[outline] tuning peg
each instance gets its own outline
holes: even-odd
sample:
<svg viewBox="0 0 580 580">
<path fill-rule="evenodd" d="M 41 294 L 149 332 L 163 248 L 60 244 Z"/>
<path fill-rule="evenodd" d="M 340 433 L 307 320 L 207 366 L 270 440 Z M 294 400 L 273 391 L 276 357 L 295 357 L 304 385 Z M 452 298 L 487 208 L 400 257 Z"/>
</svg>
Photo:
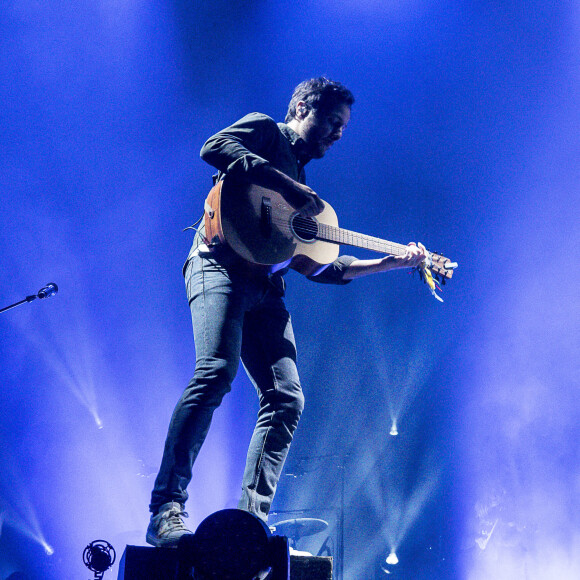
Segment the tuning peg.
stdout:
<svg viewBox="0 0 580 580">
<path fill-rule="evenodd" d="M 443 286 L 446 285 L 446 278 L 444 277 L 441 278 L 441 283 Z"/>
</svg>

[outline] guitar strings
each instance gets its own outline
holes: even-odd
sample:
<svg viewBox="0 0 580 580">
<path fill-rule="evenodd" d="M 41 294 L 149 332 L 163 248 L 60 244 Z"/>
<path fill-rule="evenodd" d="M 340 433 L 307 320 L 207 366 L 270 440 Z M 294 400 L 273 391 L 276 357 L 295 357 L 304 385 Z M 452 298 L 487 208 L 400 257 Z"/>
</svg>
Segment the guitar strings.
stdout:
<svg viewBox="0 0 580 580">
<path fill-rule="evenodd" d="M 302 233 L 324 241 L 348 245 L 356 246 L 382 253 L 403 254 L 407 252 L 407 246 L 378 238 L 355 232 L 327 224 L 322 223 L 312 219 L 303 217 L 295 217 L 293 225 L 287 219 L 273 218 L 272 223 L 276 225 L 281 232 L 297 235 Z M 323 234 L 323 237 L 318 236 L 319 232 Z"/>
<path fill-rule="evenodd" d="M 278 230 L 282 233 L 287 233 L 292 237 L 299 236 L 296 230 L 298 225 L 298 230 L 315 239 L 322 241 L 353 246 L 385 254 L 400 256 L 406 254 L 408 247 L 405 245 L 362 234 L 327 224 L 322 223 L 310 218 L 298 216 L 294 218 L 294 228 L 287 219 L 273 218 L 271 222 L 278 226 Z M 441 261 L 448 261 L 442 256 L 429 252 L 431 260 L 431 268 L 446 278 L 451 278 Z"/>
<path fill-rule="evenodd" d="M 401 256 L 407 252 L 408 247 L 405 245 L 362 234 L 320 222 L 308 217 L 294 216 L 294 225 L 287 219 L 273 217 L 270 222 L 275 225 L 280 233 L 287 234 L 292 238 L 300 237 L 296 230 L 312 238 L 311 240 L 303 239 L 307 242 L 316 240 L 358 247 L 384 254 Z M 440 261 L 447 259 L 442 256 L 429 252 L 432 263 L 430 267 L 445 278 L 451 277 Z"/>
<path fill-rule="evenodd" d="M 301 229 L 323 241 L 328 241 L 342 244 L 355 246 L 381 253 L 389 253 L 393 255 L 402 255 L 407 252 L 408 246 L 406 245 L 363 234 L 328 224 L 318 222 L 312 218 L 298 216 L 293 219 L 298 223 Z M 433 262 L 433 266 L 442 267 L 442 262 L 447 262 L 448 259 L 434 252 L 429 252 L 429 256 Z M 285 229 L 293 234 L 293 228 L 287 221 L 278 219 L 278 223 L 284 225 L 288 224 Z M 326 235 L 323 237 L 317 235 L 320 230 Z M 370 247 L 372 243 L 376 247 Z M 391 251 L 396 249 L 398 252 Z"/>
<path fill-rule="evenodd" d="M 287 232 L 292 233 L 298 233 L 303 232 L 315 236 L 320 232 L 326 235 L 321 240 L 334 241 L 348 245 L 356 245 L 356 242 L 366 242 L 371 243 L 379 247 L 385 247 L 396 248 L 405 253 L 407 247 L 404 245 L 384 240 L 355 232 L 327 224 L 304 218 L 295 218 L 295 222 L 299 222 L 293 226 L 286 220 L 274 219 L 273 221 Z M 366 243 L 363 247 L 369 247 Z M 378 248 L 377 251 L 382 251 Z"/>
</svg>

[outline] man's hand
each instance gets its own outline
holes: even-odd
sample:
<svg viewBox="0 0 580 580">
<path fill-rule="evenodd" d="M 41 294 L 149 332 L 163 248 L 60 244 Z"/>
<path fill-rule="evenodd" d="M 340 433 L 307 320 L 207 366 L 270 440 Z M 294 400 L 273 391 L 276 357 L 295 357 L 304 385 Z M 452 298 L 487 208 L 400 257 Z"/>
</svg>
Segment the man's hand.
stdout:
<svg viewBox="0 0 580 580">
<path fill-rule="evenodd" d="M 419 242 L 418 245 L 412 242 L 407 245 L 407 250 L 405 254 L 401 256 L 396 256 L 392 257 L 394 263 L 393 268 L 414 268 L 421 264 L 425 259 L 427 255 L 427 251 L 424 245 Z"/>
<path fill-rule="evenodd" d="M 302 216 L 307 217 L 311 217 L 319 214 L 324 210 L 325 204 L 311 188 L 303 184 L 296 182 L 292 190 L 285 195 L 286 199 L 291 203 Z"/>
<path fill-rule="evenodd" d="M 254 173 L 249 180 L 258 185 L 275 191 L 281 194 L 302 216 L 309 217 L 320 214 L 324 210 L 325 204 L 311 188 L 293 179 L 270 165 L 263 165 L 259 173 Z"/>
</svg>

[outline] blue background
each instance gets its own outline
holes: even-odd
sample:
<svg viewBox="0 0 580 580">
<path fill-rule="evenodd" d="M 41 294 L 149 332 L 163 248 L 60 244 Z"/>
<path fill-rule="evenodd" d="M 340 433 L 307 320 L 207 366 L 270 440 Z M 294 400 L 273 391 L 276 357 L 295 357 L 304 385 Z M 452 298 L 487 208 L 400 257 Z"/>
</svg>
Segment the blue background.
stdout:
<svg viewBox="0 0 580 580">
<path fill-rule="evenodd" d="M 335 207 L 344 227 L 399 242 L 419 240 L 461 264 L 438 304 L 421 283 L 404 271 L 372 276 L 343 287 L 321 286 L 289 273 L 287 301 L 293 315 L 307 405 L 276 500 L 272 522 L 296 514 L 328 520 L 329 529 L 297 546 L 316 553 L 328 535 L 334 551 L 344 474 L 345 580 L 384 578 L 385 557 L 395 549 L 402 577 L 483 580 L 580 578 L 578 354 L 579 11 L 577 2 L 374 0 L 155 2 L 150 0 L 4 1 L 0 21 L 1 167 L 0 306 L 11 304 L 54 280 L 60 287 L 58 296 L 2 313 L 0 363 L 0 579 L 20 569 L 32 579 L 86 578 L 81 552 L 90 541 L 104 537 L 121 555 L 126 543 L 143 544 L 149 498 L 172 408 L 193 372 L 194 349 L 181 269 L 193 236 L 180 231 L 199 217 L 213 170 L 198 158 L 204 139 L 250 111 L 260 111 L 282 121 L 295 84 L 322 73 L 347 85 L 357 97 L 348 130 L 326 157 L 307 166 L 308 183 Z M 188 509 L 192 529 L 211 512 L 236 505 L 245 455 L 257 408 L 256 396 L 242 371 L 219 412 L 195 469 Z M 388 436 L 396 418 L 399 436 Z"/>
</svg>

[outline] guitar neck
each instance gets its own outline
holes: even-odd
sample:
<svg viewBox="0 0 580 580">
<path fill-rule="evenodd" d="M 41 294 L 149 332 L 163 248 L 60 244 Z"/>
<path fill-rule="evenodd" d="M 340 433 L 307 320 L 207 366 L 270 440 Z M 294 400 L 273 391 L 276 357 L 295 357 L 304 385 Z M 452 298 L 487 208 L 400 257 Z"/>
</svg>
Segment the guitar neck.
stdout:
<svg viewBox="0 0 580 580">
<path fill-rule="evenodd" d="M 319 223 L 318 228 L 317 239 L 332 243 L 366 249 L 384 254 L 388 254 L 397 256 L 404 255 L 407 249 L 405 245 L 392 242 L 375 237 L 362 234 L 334 226 Z"/>
</svg>

